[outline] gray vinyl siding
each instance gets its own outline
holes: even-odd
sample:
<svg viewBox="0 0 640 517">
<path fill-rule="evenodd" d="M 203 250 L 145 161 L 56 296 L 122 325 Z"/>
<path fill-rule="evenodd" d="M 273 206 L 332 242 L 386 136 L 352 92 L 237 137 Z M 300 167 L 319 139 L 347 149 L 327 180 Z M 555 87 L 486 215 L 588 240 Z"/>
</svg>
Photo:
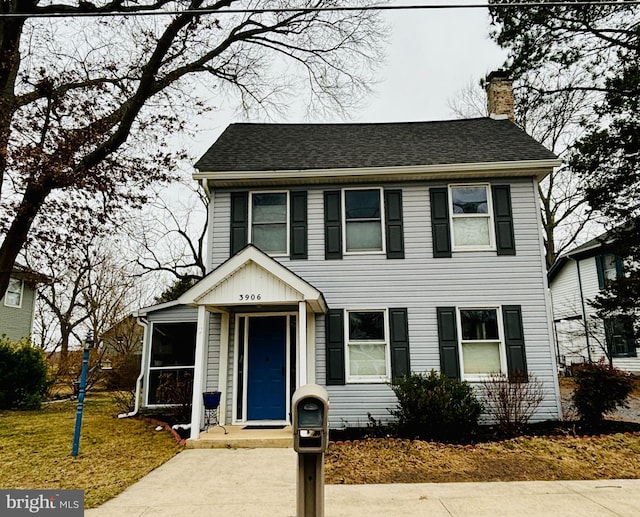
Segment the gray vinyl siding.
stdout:
<svg viewBox="0 0 640 517">
<path fill-rule="evenodd" d="M 389 260 L 384 254 L 370 255 L 346 255 L 340 260 L 324 260 L 323 191 L 340 188 L 336 186 L 315 186 L 308 191 L 308 260 L 277 259 L 284 265 L 322 292 L 330 308 L 347 308 L 370 309 L 397 307 L 407 307 L 412 371 L 439 370 L 439 359 L 436 308 L 440 306 L 478 307 L 510 305 L 521 305 L 529 372 L 545 383 L 547 395 L 536 419 L 559 418 L 555 387 L 555 361 L 550 342 L 550 325 L 546 294 L 546 270 L 543 259 L 536 200 L 536 185 L 532 179 L 495 179 L 494 184 L 511 184 L 511 189 L 516 256 L 497 256 L 495 252 L 454 252 L 452 258 L 433 258 L 430 220 L 429 187 L 446 186 L 446 182 L 426 182 L 385 184 L 385 188 L 401 188 L 403 197 L 405 259 Z M 366 424 L 368 411 L 376 419 L 389 419 L 388 409 L 395 406 L 395 398 L 389 386 L 384 384 L 350 384 L 329 387 L 331 398 L 330 426 Z M 229 258 L 229 190 L 215 191 L 210 257 L 214 268 Z M 316 363 L 317 383 L 325 384 L 324 316 L 316 318 Z"/>
<path fill-rule="evenodd" d="M 30 336 L 32 331 L 32 324 L 34 311 L 35 295 L 35 290 L 28 282 L 24 282 L 22 295 L 21 306 L 17 307 L 5 306 L 4 295 L 0 300 L 0 336 L 5 335 L 12 341 L 16 341 Z"/>
</svg>

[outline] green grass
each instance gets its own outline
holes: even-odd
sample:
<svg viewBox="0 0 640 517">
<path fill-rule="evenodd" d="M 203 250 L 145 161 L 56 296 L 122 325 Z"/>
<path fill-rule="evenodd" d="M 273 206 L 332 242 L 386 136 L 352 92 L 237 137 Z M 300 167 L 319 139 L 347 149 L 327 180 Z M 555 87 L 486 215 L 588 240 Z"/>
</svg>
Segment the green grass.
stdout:
<svg viewBox="0 0 640 517">
<path fill-rule="evenodd" d="M 85 491 L 85 508 L 96 507 L 116 495 L 182 450 L 171 434 L 165 431 L 155 431 L 155 425 L 136 418 L 117 419 L 118 410 L 109 395 L 90 393 L 85 400 L 79 454 L 76 458 L 71 456 L 77 406 L 75 401 L 52 403 L 37 411 L 0 411 L 0 486 L 5 489 L 80 489 Z"/>
</svg>

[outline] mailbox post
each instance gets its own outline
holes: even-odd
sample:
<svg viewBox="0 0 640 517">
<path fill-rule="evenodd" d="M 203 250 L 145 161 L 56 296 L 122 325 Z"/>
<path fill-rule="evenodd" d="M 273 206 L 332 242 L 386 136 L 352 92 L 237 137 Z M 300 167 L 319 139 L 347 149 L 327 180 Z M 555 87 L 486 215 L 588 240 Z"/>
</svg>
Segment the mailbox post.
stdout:
<svg viewBox="0 0 640 517">
<path fill-rule="evenodd" d="M 294 393 L 292 401 L 293 415 L 293 435 L 294 450 L 298 453 L 297 492 L 297 517 L 324 517 L 324 454 L 327 448 L 328 440 L 328 413 L 329 401 L 327 391 L 319 385 L 309 384 L 301 387 Z"/>
</svg>

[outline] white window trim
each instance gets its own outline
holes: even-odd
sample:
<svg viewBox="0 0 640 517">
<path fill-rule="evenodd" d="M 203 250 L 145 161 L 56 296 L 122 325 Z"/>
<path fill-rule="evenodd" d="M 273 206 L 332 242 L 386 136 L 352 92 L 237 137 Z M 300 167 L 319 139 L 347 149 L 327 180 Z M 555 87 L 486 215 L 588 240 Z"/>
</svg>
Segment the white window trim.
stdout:
<svg viewBox="0 0 640 517">
<path fill-rule="evenodd" d="M 386 383 L 391 382 L 390 340 L 390 330 L 389 326 L 388 309 L 378 307 L 376 308 L 351 308 L 345 310 L 344 327 L 345 359 L 345 364 L 346 382 L 350 384 L 363 384 Z M 383 316 L 385 337 L 384 341 L 385 347 L 385 367 L 387 374 L 383 376 L 365 376 L 351 375 L 350 369 L 349 338 L 349 312 L 382 312 Z M 373 341 L 357 340 L 353 343 L 364 344 L 380 344 L 380 341 Z"/>
<path fill-rule="evenodd" d="M 494 216 L 494 212 L 492 202 L 492 195 L 491 184 L 487 183 L 456 183 L 448 185 L 448 210 L 451 238 L 452 251 L 457 252 L 488 251 L 496 251 L 496 246 Z M 463 246 L 455 244 L 454 224 L 453 223 L 455 218 L 484 218 L 488 219 L 489 244 L 482 246 Z M 485 187 L 487 194 L 487 214 L 469 214 L 454 216 L 453 211 L 453 198 L 452 189 L 458 187 Z"/>
<path fill-rule="evenodd" d="M 174 407 L 179 404 L 165 404 L 149 403 L 149 394 L 151 371 L 171 370 L 192 370 L 195 374 L 195 359 L 193 365 L 190 365 L 151 366 L 151 360 L 153 349 L 153 331 L 156 324 L 187 323 L 191 323 L 196 324 L 196 322 L 190 321 L 183 321 L 179 322 L 171 321 L 158 321 L 149 323 L 149 352 L 146 360 L 147 366 L 147 379 L 144 388 L 144 395 L 145 407 L 152 408 Z"/>
<path fill-rule="evenodd" d="M 458 348 L 461 380 L 472 382 L 481 382 L 490 378 L 492 374 L 465 374 L 464 364 L 461 311 L 486 310 L 495 310 L 498 324 L 498 338 L 500 362 L 500 374 L 507 375 L 507 363 L 503 320 L 501 306 L 462 306 L 456 308 L 456 321 L 458 340 Z M 467 342 L 483 342 L 478 340 L 471 340 Z M 494 340 L 485 340 L 489 343 L 494 343 Z"/>
<path fill-rule="evenodd" d="M 386 255 L 386 229 L 384 197 L 383 189 L 379 187 L 359 187 L 357 188 L 345 188 L 341 190 L 341 213 L 342 241 L 343 255 Z M 380 210 L 380 218 L 382 246 L 380 250 L 369 250 L 349 251 L 347 247 L 346 214 L 346 191 L 356 191 L 358 190 L 379 190 Z"/>
<path fill-rule="evenodd" d="M 286 251 L 284 252 L 273 253 L 264 251 L 271 257 L 288 257 L 290 253 L 290 192 L 287 190 L 269 190 L 265 191 L 249 191 L 248 224 L 249 243 L 253 243 L 253 196 L 263 194 L 286 194 Z"/>
<path fill-rule="evenodd" d="M 11 278 L 11 280 L 16 280 L 20 282 L 19 304 L 12 304 L 8 302 L 8 293 L 9 295 L 8 288 L 4 296 L 4 305 L 8 307 L 14 308 L 18 308 L 18 309 L 22 308 L 24 293 L 24 280 L 17 278 Z"/>
</svg>

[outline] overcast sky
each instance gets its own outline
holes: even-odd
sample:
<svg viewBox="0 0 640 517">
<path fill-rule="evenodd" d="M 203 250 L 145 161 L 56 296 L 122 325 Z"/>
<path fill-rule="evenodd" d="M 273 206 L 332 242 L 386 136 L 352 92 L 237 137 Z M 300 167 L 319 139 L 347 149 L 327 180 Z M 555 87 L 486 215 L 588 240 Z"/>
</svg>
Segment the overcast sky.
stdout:
<svg viewBox="0 0 640 517">
<path fill-rule="evenodd" d="M 379 82 L 363 110 L 352 114 L 352 122 L 396 122 L 441 120 L 455 118 L 449 107 L 449 102 L 461 90 L 471 82 L 475 82 L 501 66 L 506 56 L 489 38 L 489 18 L 487 9 L 466 9 L 385 11 L 383 15 L 389 23 L 391 32 L 386 51 L 387 56 L 386 63 L 379 69 Z M 189 137 L 187 144 L 194 156 L 198 159 L 230 123 L 248 121 L 238 116 L 230 105 L 218 111 L 210 113 L 193 140 Z M 345 122 L 337 118 L 331 119 L 305 120 L 292 113 L 286 118 L 277 122 Z M 422 0 L 422 4 L 446 4 L 448 0 Z M 466 0 L 465 3 L 487 3 L 483 0 Z"/>
</svg>

